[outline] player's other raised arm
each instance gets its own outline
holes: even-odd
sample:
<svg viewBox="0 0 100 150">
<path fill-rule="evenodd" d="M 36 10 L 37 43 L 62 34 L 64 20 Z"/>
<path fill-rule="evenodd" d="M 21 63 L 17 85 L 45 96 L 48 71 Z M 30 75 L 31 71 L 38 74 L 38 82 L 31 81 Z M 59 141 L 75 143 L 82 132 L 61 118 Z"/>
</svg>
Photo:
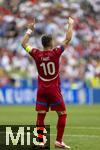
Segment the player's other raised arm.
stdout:
<svg viewBox="0 0 100 150">
<path fill-rule="evenodd" d="M 34 21 L 34 22 L 29 24 L 27 28 L 28 28 L 26 33 L 23 38 L 21 42 L 22 47 L 29 53 L 30 52 L 32 48 L 28 43 L 30 36 L 34 30 L 35 20 Z"/>
<path fill-rule="evenodd" d="M 62 45 L 64 46 L 65 49 L 71 40 L 72 38 L 74 24 L 74 20 L 70 17 L 69 16 L 68 23 L 68 28 L 66 33 L 66 37 Z"/>
</svg>

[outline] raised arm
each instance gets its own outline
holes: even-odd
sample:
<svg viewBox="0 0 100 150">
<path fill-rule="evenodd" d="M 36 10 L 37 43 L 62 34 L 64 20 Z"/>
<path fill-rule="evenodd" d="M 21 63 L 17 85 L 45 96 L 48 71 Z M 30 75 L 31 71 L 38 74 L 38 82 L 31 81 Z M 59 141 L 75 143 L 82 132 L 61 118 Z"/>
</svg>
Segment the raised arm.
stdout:
<svg viewBox="0 0 100 150">
<path fill-rule="evenodd" d="M 28 28 L 25 35 L 24 36 L 21 43 L 22 47 L 28 52 L 30 52 L 31 48 L 32 49 L 30 45 L 28 43 L 29 39 L 31 35 L 34 30 L 35 20 L 34 22 L 29 24 L 27 28 Z"/>
<path fill-rule="evenodd" d="M 74 20 L 70 17 L 69 16 L 68 24 L 68 28 L 66 33 L 66 37 L 62 45 L 64 46 L 65 49 L 71 40 L 72 38 L 74 24 Z"/>
</svg>

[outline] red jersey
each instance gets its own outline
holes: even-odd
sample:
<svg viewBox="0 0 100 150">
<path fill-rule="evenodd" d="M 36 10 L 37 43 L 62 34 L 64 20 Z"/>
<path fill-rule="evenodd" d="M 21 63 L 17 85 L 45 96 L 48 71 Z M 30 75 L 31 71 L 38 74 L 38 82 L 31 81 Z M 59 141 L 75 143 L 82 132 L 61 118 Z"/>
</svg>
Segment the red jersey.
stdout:
<svg viewBox="0 0 100 150">
<path fill-rule="evenodd" d="M 38 72 L 38 86 L 46 86 L 59 85 L 60 81 L 59 74 L 59 60 L 61 55 L 64 50 L 64 47 L 62 46 L 61 46 L 54 48 L 55 49 L 44 51 L 40 51 L 39 49 L 33 48 L 30 53 L 30 54 L 34 59 L 35 60 Z"/>
</svg>

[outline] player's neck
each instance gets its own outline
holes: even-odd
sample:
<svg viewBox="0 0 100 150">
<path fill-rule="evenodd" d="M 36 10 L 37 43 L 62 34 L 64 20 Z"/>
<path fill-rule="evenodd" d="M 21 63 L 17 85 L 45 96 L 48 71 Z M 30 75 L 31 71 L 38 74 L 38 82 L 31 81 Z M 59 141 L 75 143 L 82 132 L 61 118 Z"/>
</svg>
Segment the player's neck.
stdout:
<svg viewBox="0 0 100 150">
<path fill-rule="evenodd" d="M 51 47 L 44 47 L 43 49 L 44 51 L 48 51 L 53 48 Z"/>
</svg>

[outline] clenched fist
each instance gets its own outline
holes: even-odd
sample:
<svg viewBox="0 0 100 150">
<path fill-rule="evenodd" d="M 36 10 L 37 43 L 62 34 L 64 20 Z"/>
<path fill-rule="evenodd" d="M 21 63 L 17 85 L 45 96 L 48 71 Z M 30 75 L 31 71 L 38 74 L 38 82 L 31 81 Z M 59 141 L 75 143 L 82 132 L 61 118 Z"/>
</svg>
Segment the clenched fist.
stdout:
<svg viewBox="0 0 100 150">
<path fill-rule="evenodd" d="M 68 22 L 68 23 L 73 25 L 74 23 L 74 18 L 73 20 L 70 16 Z"/>
<path fill-rule="evenodd" d="M 34 30 L 35 22 L 35 18 L 34 21 L 32 23 L 28 24 L 27 28 L 32 30 L 33 32 Z"/>
</svg>

